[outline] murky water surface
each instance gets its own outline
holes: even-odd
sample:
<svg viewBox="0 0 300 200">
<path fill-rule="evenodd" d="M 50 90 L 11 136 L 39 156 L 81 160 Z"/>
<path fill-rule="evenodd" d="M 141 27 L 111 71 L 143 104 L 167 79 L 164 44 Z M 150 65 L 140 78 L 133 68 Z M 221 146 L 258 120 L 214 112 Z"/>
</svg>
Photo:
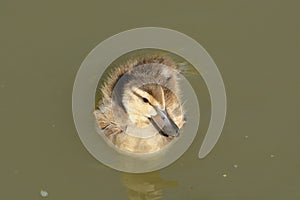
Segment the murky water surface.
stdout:
<svg viewBox="0 0 300 200">
<path fill-rule="evenodd" d="M 0 2 L 0 56 L 0 117 L 1 121 L 0 158 L 0 199 L 172 199 L 252 199 L 263 200 L 300 199 L 300 177 L 299 173 L 300 161 L 298 154 L 300 142 L 299 125 L 300 100 L 299 61 L 300 42 L 299 5 L 296 1 L 231 1 L 221 2 L 208 2 L 150 1 L 146 2 L 138 1 L 102 2 L 4 1 Z M 127 29 L 143 26 L 159 26 L 177 30 L 192 37 L 205 47 L 217 64 L 225 82 L 228 104 L 227 120 L 221 138 L 209 156 L 202 160 L 197 159 L 198 151 L 206 131 L 210 115 L 210 106 L 209 97 L 205 84 L 197 79 L 190 78 L 200 100 L 201 120 L 198 135 L 193 144 L 183 156 L 170 166 L 159 171 L 146 174 L 128 174 L 115 171 L 103 165 L 93 158 L 83 146 L 77 134 L 73 123 L 71 105 L 72 88 L 76 73 L 85 56 L 100 42 L 112 35 Z"/>
</svg>

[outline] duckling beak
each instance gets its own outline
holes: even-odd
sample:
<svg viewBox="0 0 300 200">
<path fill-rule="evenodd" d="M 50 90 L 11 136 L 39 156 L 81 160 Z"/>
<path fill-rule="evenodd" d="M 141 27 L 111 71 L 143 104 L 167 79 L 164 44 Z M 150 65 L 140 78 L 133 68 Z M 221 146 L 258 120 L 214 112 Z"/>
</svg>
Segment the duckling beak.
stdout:
<svg viewBox="0 0 300 200">
<path fill-rule="evenodd" d="M 169 116 L 167 112 L 158 108 L 156 108 L 157 114 L 151 118 L 151 120 L 154 126 L 164 134 L 164 135 L 169 136 L 175 137 L 179 136 L 179 129 L 178 127 Z"/>
</svg>

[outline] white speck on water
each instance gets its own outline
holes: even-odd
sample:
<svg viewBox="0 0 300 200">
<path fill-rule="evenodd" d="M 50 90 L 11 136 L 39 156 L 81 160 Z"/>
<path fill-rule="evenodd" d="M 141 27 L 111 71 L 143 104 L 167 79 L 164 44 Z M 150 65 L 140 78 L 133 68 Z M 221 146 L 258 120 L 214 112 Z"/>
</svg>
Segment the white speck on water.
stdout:
<svg viewBox="0 0 300 200">
<path fill-rule="evenodd" d="M 40 194 L 42 197 L 47 197 L 48 196 L 48 192 L 44 190 L 42 190 L 41 189 Z"/>
<path fill-rule="evenodd" d="M 250 138 L 249 137 L 247 134 L 245 137 L 244 135 L 245 139 L 246 139 Z"/>
<path fill-rule="evenodd" d="M 54 128 L 57 126 L 54 124 L 51 125 L 53 129 Z"/>
<path fill-rule="evenodd" d="M 233 165 L 234 168 L 238 168 L 238 165 L 236 164 Z"/>
<path fill-rule="evenodd" d="M 225 173 L 221 175 L 225 178 L 227 177 L 227 174 Z"/>
<path fill-rule="evenodd" d="M 271 154 L 270 157 L 273 158 L 276 156 L 273 154 Z"/>
</svg>

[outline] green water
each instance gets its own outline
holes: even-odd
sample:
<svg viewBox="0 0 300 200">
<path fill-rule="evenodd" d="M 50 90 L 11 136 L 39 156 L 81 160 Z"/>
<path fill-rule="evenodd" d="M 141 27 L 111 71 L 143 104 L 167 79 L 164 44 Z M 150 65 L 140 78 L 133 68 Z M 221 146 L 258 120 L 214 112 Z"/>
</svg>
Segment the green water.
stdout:
<svg viewBox="0 0 300 200">
<path fill-rule="evenodd" d="M 300 160 L 298 155 L 300 142 L 299 114 L 300 108 L 299 80 L 300 22 L 299 3 L 295 1 L 246 1 L 242 0 L 236 1 L 109 1 L 105 2 L 95 1 L 11 1 L 1 0 L 0 5 L 0 132 L 0 200 L 41 199 L 40 190 L 48 191 L 48 199 L 187 199 L 230 200 L 234 199 L 249 200 L 281 199 L 296 200 L 300 198 Z M 88 53 L 100 42 L 112 35 L 128 29 L 143 26 L 153 26 L 170 28 L 187 34 L 204 46 L 216 63 L 223 77 L 227 93 L 228 107 L 226 123 L 221 138 L 209 156 L 202 160 L 196 158 L 209 120 L 209 100 L 205 84 L 197 85 L 201 101 L 201 127 L 194 143 L 180 159 L 168 167 L 156 172 L 138 175 L 121 173 L 104 166 L 92 157 L 84 147 L 77 134 L 73 123 L 71 105 L 72 88 L 76 73 L 81 63 Z"/>
</svg>

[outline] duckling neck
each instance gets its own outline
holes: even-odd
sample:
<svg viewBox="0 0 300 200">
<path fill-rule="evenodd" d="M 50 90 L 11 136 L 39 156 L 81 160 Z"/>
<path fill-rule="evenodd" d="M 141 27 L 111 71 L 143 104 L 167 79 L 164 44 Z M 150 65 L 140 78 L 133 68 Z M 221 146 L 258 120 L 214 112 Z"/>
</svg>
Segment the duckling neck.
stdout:
<svg viewBox="0 0 300 200">
<path fill-rule="evenodd" d="M 145 127 L 139 127 L 132 125 L 128 125 L 126 130 L 125 134 L 135 137 L 140 138 L 149 138 L 154 136 L 158 133 L 155 127 L 150 124 L 151 125 L 149 125 Z"/>
</svg>

